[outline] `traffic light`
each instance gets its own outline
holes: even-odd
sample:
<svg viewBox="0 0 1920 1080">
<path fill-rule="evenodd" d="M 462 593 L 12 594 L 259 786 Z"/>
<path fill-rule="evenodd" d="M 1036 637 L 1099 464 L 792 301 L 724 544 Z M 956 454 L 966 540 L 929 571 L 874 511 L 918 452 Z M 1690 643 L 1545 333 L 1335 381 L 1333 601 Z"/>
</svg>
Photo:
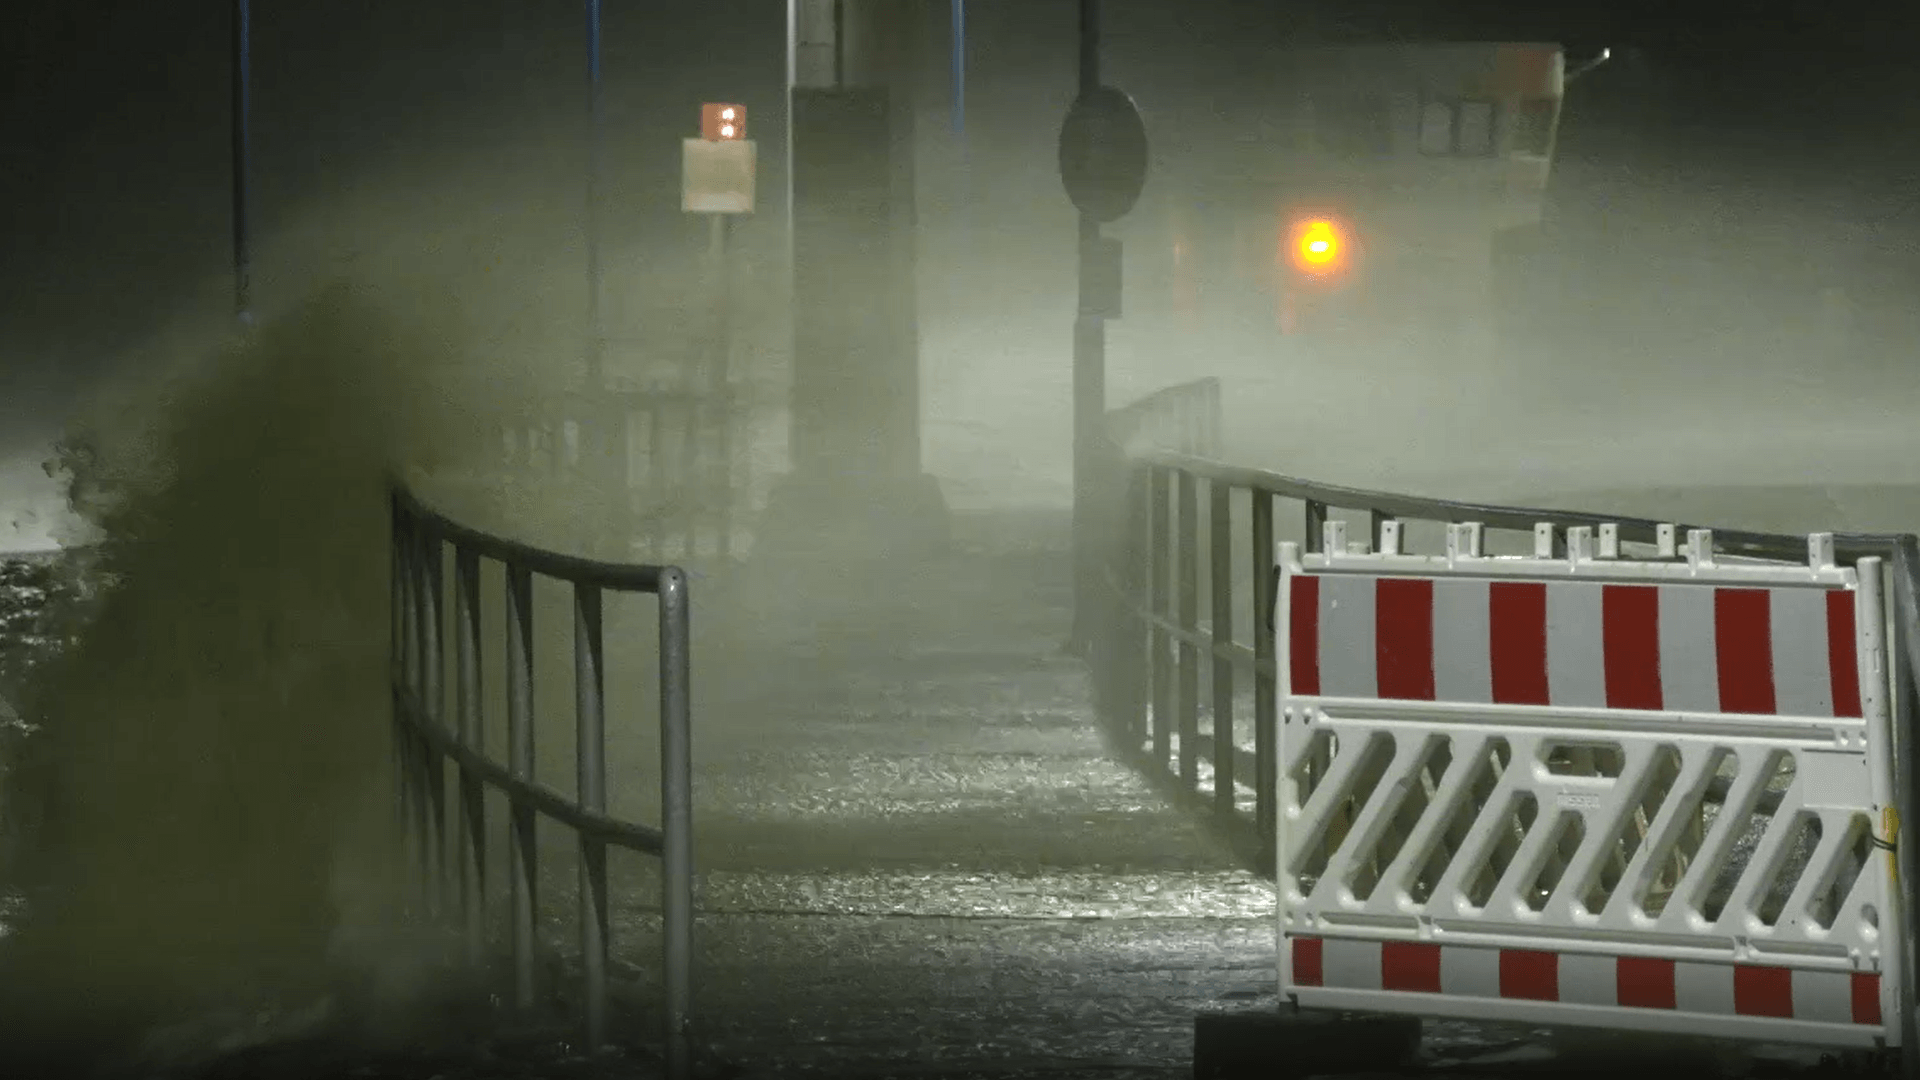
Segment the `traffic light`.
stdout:
<svg viewBox="0 0 1920 1080">
<path fill-rule="evenodd" d="M 707 103 L 702 105 L 702 138 L 707 141 L 740 141 L 746 139 L 746 114 L 744 106 L 730 103 Z"/>
</svg>

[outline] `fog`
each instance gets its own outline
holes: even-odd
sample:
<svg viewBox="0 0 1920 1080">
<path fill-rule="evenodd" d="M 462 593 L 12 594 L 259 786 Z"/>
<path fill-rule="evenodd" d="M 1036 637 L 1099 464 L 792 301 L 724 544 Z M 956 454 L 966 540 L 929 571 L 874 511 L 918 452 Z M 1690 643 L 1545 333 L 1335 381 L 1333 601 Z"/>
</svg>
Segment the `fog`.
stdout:
<svg viewBox="0 0 1920 1080">
<path fill-rule="evenodd" d="M 559 18 L 392 26 L 346 4 L 328 11 L 381 42 L 306 57 L 299 44 L 327 29 L 320 15 L 264 16 L 259 49 L 256 326 L 234 327 L 226 274 L 220 22 L 210 7 L 164 65 L 183 86 L 163 110 L 132 87 L 47 154 L 39 210 L 15 208 L 0 431 L 0 549 L 106 541 L 104 590 L 68 656 L 10 695 L 44 733 L 9 775 L 9 803 L 44 815 L 27 873 L 55 896 L 13 942 L 0 1039 L 88 1037 L 115 1052 L 202 1006 L 270 987 L 292 999 L 353 992 L 390 1005 L 424 959 L 398 945 L 396 876 L 388 846 L 385 482 L 398 473 L 463 521 L 581 551 L 594 508 L 555 498 L 503 507 L 483 494 L 506 425 L 526 420 L 530 402 L 580 383 L 586 344 L 578 28 Z M 1662 58 L 1598 71 L 1570 89 L 1542 238 L 1491 315 L 1466 319 L 1445 342 L 1379 333 L 1335 341 L 1281 334 L 1250 266 L 1270 250 L 1278 223 L 1259 184 L 1216 181 L 1281 165 L 1277 151 L 1223 145 L 1262 109 L 1258 77 L 1230 78 L 1253 45 L 1210 45 L 1233 19 L 1180 24 L 1155 4 L 1114 17 L 1108 79 L 1136 94 L 1158 150 L 1145 198 L 1112 232 L 1127 244 L 1126 314 L 1108 327 L 1109 403 L 1203 375 L 1226 381 L 1226 458 L 1290 475 L 1395 490 L 1791 529 L 1920 528 L 1910 466 L 1920 371 L 1914 363 L 1910 215 L 1870 183 L 1817 185 L 1762 153 L 1743 160 L 1679 141 L 1629 147 L 1637 103 L 1685 104 L 1698 82 L 1658 83 Z M 939 49 L 932 50 L 917 124 L 923 465 L 956 511 L 1063 510 L 1069 503 L 1074 220 L 1054 174 L 1053 135 L 1073 87 L 1070 5 L 1021 25 L 1015 5 L 982 6 L 966 137 L 950 129 Z M 762 211 L 735 230 L 733 366 L 743 394 L 737 512 L 748 521 L 786 470 L 789 357 L 778 26 L 761 4 L 737 51 L 709 48 L 728 20 L 650 37 L 644 11 L 608 16 L 610 177 L 601 230 L 611 377 L 639 383 L 699 352 L 709 309 L 703 225 L 678 211 L 678 138 L 693 131 L 700 100 L 745 100 L 762 150 Z M 1164 268 L 1183 213 L 1200 261 L 1197 302 L 1179 304 Z M 702 639 L 714 665 L 739 656 L 738 611 Z M 67 439 L 66 473 L 41 470 Z"/>
</svg>

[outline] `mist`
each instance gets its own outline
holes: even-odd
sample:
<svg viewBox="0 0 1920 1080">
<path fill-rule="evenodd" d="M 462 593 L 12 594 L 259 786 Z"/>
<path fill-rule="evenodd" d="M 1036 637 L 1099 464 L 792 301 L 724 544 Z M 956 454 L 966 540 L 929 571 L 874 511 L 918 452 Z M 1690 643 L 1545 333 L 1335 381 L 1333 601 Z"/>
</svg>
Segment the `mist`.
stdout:
<svg viewBox="0 0 1920 1080">
<path fill-rule="evenodd" d="M 7 820 L 32 838 L 11 871 L 31 889 L 32 913 L 6 940 L 0 1042 L 27 1057 L 89 1045 L 103 1061 L 208 1052 L 197 1017 L 259 1000 L 367 1019 L 433 997 L 434 945 L 411 933 L 389 775 L 387 484 L 399 478 L 463 523 L 581 553 L 606 507 L 558 486 L 508 502 L 495 491 L 503 431 L 530 423 L 540 399 L 585 385 L 584 86 L 575 9 L 544 16 L 504 4 L 442 20 L 342 4 L 262 21 L 252 327 L 234 325 L 226 246 L 223 25 L 210 5 L 178 19 L 109 20 L 114 47 L 138 54 L 141 34 L 178 36 L 114 92 L 33 68 L 91 122 L 14 114 L 51 148 L 19 182 L 6 271 L 14 310 L 0 330 L 0 547 L 68 545 L 97 590 L 78 604 L 75 643 L 8 697 L 36 731 L 4 774 Z M 1107 78 L 1136 96 L 1156 152 L 1142 203 L 1109 231 L 1126 244 L 1125 314 L 1107 327 L 1109 405 L 1204 375 L 1225 380 L 1225 459 L 1294 476 L 1401 491 L 1788 530 L 1920 528 L 1910 465 L 1920 393 L 1911 224 L 1899 164 L 1860 148 L 1890 137 L 1866 129 L 1791 153 L 1801 127 L 1710 140 L 1685 124 L 1734 127 L 1698 56 L 1661 41 L 1569 87 L 1543 223 L 1527 248 L 1492 269 L 1486 306 L 1436 338 L 1385 328 L 1338 339 L 1281 332 L 1268 288 L 1280 226 L 1268 181 L 1287 157 L 1255 136 L 1274 90 L 1257 32 L 1292 24 L 1270 9 L 1231 4 L 1183 20 L 1170 4 L 1112 5 Z M 1072 5 L 977 4 L 967 128 L 954 124 L 935 18 L 916 120 L 922 461 L 956 515 L 1029 512 L 1049 545 L 1070 501 L 1075 221 L 1056 177 L 1053 139 L 1072 90 Z M 778 4 L 735 5 L 673 23 L 653 4 L 609 14 L 609 179 L 600 224 L 610 381 L 639 386 L 701 353 L 717 288 L 730 290 L 742 433 L 734 509 L 749 522 L 789 466 L 790 334 Z M 927 587 L 937 561 L 870 578 L 803 565 L 740 578 L 718 563 L 698 675 L 731 754 L 786 729 L 743 685 L 832 683 L 846 656 L 802 639 L 835 634 L 850 654 L 904 654 L 929 606 L 953 625 L 993 627 L 1027 597 Z M 704 100 L 745 101 L 762 154 L 759 212 L 739 222 L 725 285 L 704 264 L 705 223 L 679 212 L 678 147 Z M 835 842 L 763 830 L 738 808 L 715 829 L 756 858 L 804 864 Z M 649 749 L 634 708 L 616 719 L 628 808 L 642 807 Z M 926 834 L 869 831 L 867 856 L 919 857 Z M 796 676 L 742 643 L 816 648 Z M 543 715 L 564 716 L 569 684 L 542 679 Z M 1191 298 L 1173 280 L 1175 248 L 1195 253 Z M 1053 624 L 1034 615 L 1019 641 L 1037 654 Z M 542 619 L 542 650 L 563 646 L 564 618 Z M 1322 12 L 1308 29 L 1339 38 L 1341 20 Z M 763 788 L 715 783 L 748 805 Z"/>
</svg>

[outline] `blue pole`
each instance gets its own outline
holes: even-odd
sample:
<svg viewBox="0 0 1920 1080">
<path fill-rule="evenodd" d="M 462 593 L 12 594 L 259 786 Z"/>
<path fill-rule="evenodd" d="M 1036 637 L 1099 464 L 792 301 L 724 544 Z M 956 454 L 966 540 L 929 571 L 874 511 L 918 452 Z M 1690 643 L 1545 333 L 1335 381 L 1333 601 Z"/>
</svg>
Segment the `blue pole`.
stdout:
<svg viewBox="0 0 1920 1080">
<path fill-rule="evenodd" d="M 248 213 L 250 49 L 250 0 L 234 0 L 233 15 L 231 111 L 232 247 L 236 315 L 243 325 L 252 321 L 250 286 L 251 255 Z"/>
</svg>

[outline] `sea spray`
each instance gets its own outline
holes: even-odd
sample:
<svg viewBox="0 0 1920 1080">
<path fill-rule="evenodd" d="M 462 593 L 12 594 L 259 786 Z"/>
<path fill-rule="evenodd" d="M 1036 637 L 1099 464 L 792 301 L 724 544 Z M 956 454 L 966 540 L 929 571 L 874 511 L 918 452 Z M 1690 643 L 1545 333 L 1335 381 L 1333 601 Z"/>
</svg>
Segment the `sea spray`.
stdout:
<svg viewBox="0 0 1920 1080">
<path fill-rule="evenodd" d="M 456 312 L 416 294 L 402 311 L 338 283 L 253 327 L 182 334 L 139 357 L 74 425 L 60 452 L 74 509 L 84 524 L 90 579 L 101 583 L 69 645 L 26 677 L 17 706 L 34 731 L 12 763 L 7 812 L 36 825 L 14 849 L 10 875 L 27 887 L 28 915 L 1 957 L 0 1046 L 66 1060 L 125 1054 L 152 1031 L 200 1014 L 269 1002 L 309 1010 L 380 959 L 400 963 L 392 933 L 402 895 L 394 872 L 388 738 L 388 483 L 399 471 L 466 453 L 483 436 L 458 405 Z"/>
</svg>

